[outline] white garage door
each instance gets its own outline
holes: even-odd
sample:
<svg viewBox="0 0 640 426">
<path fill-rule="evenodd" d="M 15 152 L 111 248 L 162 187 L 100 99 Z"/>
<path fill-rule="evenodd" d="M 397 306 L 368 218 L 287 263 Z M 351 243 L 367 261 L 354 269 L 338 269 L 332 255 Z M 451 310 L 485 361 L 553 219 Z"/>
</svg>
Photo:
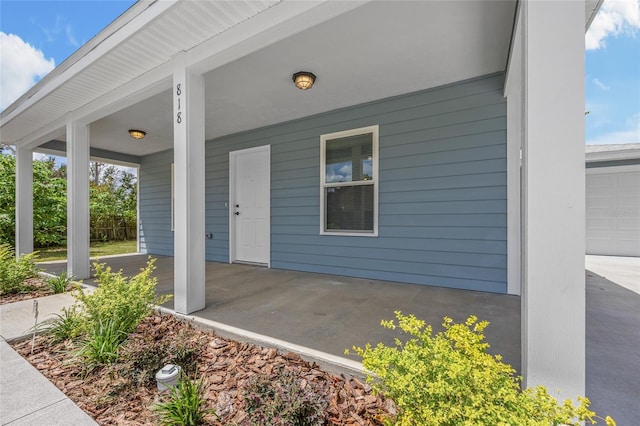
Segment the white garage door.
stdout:
<svg viewBox="0 0 640 426">
<path fill-rule="evenodd" d="M 587 168 L 586 183 L 586 254 L 626 256 L 640 256 L 640 165 L 602 168 Z"/>
</svg>

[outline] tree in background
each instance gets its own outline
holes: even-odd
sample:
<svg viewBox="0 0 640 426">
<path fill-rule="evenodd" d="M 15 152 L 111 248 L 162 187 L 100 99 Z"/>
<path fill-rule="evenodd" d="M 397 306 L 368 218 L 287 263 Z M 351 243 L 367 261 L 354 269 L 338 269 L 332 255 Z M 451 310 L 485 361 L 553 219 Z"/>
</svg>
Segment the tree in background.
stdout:
<svg viewBox="0 0 640 426">
<path fill-rule="evenodd" d="M 90 197 L 90 218 L 93 238 L 97 238 L 105 240 L 118 240 L 135 238 L 136 215 L 137 209 L 137 183 L 135 175 L 115 166 L 97 162 L 92 162 L 91 166 Z"/>
<path fill-rule="evenodd" d="M 38 247 L 44 247 L 64 244 L 66 237 L 66 168 L 56 168 L 55 159 L 51 157 L 40 160 L 34 160 L 33 165 L 33 196 L 34 200 L 33 211 L 34 244 Z M 15 244 L 15 156 L 3 153 L 0 157 L 0 243 Z"/>
<path fill-rule="evenodd" d="M 90 184 L 90 215 L 93 238 L 105 240 L 136 238 L 137 180 L 135 175 L 115 166 L 93 162 L 89 169 L 93 171 Z M 34 243 L 36 247 L 64 245 L 66 240 L 67 202 L 66 197 L 66 164 L 57 166 L 53 156 L 33 161 L 34 169 Z M 15 159 L 10 150 L 4 150 L 0 156 L 0 243 L 15 244 Z"/>
</svg>

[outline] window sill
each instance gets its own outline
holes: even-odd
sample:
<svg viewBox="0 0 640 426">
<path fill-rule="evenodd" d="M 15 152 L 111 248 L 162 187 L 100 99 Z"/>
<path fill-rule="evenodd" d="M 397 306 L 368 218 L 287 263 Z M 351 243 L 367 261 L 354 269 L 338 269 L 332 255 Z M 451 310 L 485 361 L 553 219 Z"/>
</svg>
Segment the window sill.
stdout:
<svg viewBox="0 0 640 426">
<path fill-rule="evenodd" d="M 346 232 L 326 231 L 322 231 L 321 230 L 320 235 L 339 236 L 346 236 L 367 237 L 378 237 L 378 233 L 376 232 L 352 232 L 344 231 Z"/>
</svg>

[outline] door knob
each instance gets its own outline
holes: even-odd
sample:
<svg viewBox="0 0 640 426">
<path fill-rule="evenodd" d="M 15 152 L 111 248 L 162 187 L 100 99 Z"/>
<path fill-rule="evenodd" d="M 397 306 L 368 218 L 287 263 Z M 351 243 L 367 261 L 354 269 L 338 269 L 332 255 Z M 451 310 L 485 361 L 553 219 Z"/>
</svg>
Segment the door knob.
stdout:
<svg viewBox="0 0 640 426">
<path fill-rule="evenodd" d="M 236 211 L 236 212 L 234 213 L 237 217 L 240 213 Z"/>
</svg>

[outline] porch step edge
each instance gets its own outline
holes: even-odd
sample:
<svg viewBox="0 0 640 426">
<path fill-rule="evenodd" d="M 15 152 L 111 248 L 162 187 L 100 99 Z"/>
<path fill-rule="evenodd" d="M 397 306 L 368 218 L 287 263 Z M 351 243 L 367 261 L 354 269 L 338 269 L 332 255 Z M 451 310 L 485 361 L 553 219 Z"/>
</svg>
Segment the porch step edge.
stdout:
<svg viewBox="0 0 640 426">
<path fill-rule="evenodd" d="M 159 306 L 156 306 L 157 310 L 162 313 L 169 314 L 203 326 L 217 330 L 249 340 L 288 350 L 297 353 L 302 356 L 323 362 L 338 367 L 347 369 L 362 376 L 364 370 L 363 365 L 359 362 L 310 348 L 286 341 L 257 333 L 247 330 L 192 315 L 181 314 L 171 309 Z"/>
</svg>

